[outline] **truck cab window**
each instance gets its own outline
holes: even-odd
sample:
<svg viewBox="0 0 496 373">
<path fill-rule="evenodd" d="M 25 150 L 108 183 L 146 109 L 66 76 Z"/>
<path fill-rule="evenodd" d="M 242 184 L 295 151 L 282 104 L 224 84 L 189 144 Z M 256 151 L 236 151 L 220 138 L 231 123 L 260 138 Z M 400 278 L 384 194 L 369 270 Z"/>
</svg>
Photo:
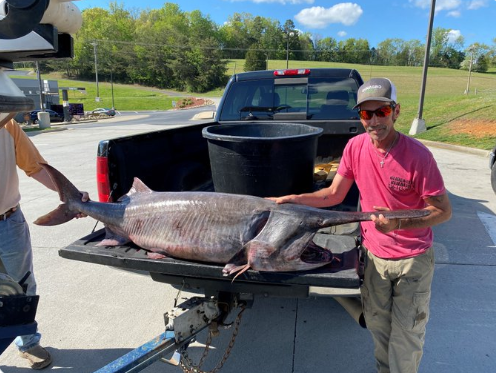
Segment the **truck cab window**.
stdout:
<svg viewBox="0 0 496 373">
<path fill-rule="evenodd" d="M 275 91 L 278 96 L 279 100 L 279 112 L 300 112 L 307 113 L 307 84 L 289 84 L 287 85 L 283 84 L 279 84 L 275 86 Z"/>
<path fill-rule="evenodd" d="M 352 79 L 341 79 L 337 80 L 332 78 L 315 78 L 310 80 L 309 85 L 309 92 L 308 109 L 312 119 L 341 119 L 345 120 L 352 119 L 358 119 L 358 112 L 352 108 L 356 105 L 356 93 L 357 89 L 356 82 Z"/>
</svg>

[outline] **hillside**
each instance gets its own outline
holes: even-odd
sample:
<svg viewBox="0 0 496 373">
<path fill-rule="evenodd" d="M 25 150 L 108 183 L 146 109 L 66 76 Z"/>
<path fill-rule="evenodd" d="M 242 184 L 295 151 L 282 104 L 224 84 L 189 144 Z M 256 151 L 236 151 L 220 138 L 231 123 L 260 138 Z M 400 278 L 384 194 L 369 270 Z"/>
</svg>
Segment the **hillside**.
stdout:
<svg viewBox="0 0 496 373">
<path fill-rule="evenodd" d="M 467 71 L 439 68 L 429 68 L 427 78 L 422 117 L 425 121 L 428 131 L 415 136 L 422 139 L 444 142 L 488 150 L 492 148 L 496 142 L 496 119 L 492 111 L 496 108 L 496 69 L 486 73 L 470 73 L 470 79 Z M 185 97 L 221 97 L 223 89 L 219 89 L 201 95 L 189 92 L 178 92 L 134 85 L 113 84 L 99 80 L 99 89 L 101 102 L 95 102 L 96 90 L 95 82 L 74 81 L 62 79 L 60 74 L 41 75 L 43 79 L 59 79 L 59 86 L 74 86 L 86 88 L 86 95 L 73 90 L 69 94 L 69 102 L 83 102 L 87 111 L 100 106 L 111 107 L 113 102 L 117 110 L 166 110 L 171 108 Z M 357 65 L 301 61 L 289 61 L 289 68 L 314 67 L 344 67 L 357 69 L 365 80 L 374 77 L 384 76 L 389 78 L 396 84 L 402 112 L 395 126 L 402 132 L 408 133 L 413 120 L 418 115 L 422 77 L 422 67 L 392 67 L 369 65 Z M 243 71 L 244 60 L 229 60 L 227 75 Z M 269 60 L 268 69 L 284 69 L 287 61 Z M 469 85 L 469 93 L 464 93 Z"/>
</svg>

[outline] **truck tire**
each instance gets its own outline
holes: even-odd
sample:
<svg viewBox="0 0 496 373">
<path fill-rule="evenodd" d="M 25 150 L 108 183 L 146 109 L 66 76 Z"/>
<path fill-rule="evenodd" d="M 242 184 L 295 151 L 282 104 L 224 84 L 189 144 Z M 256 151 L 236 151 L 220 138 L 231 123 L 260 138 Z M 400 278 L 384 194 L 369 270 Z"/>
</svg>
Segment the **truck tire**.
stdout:
<svg viewBox="0 0 496 373">
<path fill-rule="evenodd" d="M 496 192 L 496 162 L 494 163 L 493 164 L 491 170 L 491 182 L 492 188 L 495 194 Z"/>
</svg>

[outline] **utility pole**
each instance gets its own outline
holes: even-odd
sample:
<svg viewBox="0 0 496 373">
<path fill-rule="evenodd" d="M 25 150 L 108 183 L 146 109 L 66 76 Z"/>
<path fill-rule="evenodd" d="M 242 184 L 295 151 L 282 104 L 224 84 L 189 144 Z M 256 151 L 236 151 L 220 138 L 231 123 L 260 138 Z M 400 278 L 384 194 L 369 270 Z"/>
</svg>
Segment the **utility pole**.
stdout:
<svg viewBox="0 0 496 373">
<path fill-rule="evenodd" d="M 111 83 L 111 87 L 112 103 L 112 109 L 115 110 L 114 96 L 113 79 L 113 68 L 111 68 L 110 73 Z"/>
<path fill-rule="evenodd" d="M 94 52 L 95 72 L 96 86 L 96 97 L 95 101 L 99 102 L 100 100 L 99 90 L 98 73 L 97 54 L 97 45 L 99 45 L 95 42 L 91 42 L 93 43 L 89 43 L 93 46 Z"/>
<path fill-rule="evenodd" d="M 431 4 L 430 15 L 430 19 L 428 29 L 424 60 L 423 72 L 421 90 L 420 98 L 419 103 L 419 108 L 417 118 L 415 118 L 410 129 L 409 134 L 414 135 L 426 131 L 426 127 L 425 122 L 422 118 L 424 98 L 425 94 L 425 90 L 429 60 L 431 40 L 433 23 L 435 11 L 435 5 L 436 1 L 432 0 Z"/>
<path fill-rule="evenodd" d="M 287 38 L 286 55 L 286 69 L 290 68 L 289 67 L 289 38 L 295 35 L 294 34 L 293 32 L 287 32 Z"/>
<path fill-rule="evenodd" d="M 35 62 L 38 82 L 39 88 L 40 109 L 40 110 L 44 112 L 45 110 L 44 106 L 43 91 L 43 86 L 42 84 L 40 70 L 38 61 Z"/>
</svg>

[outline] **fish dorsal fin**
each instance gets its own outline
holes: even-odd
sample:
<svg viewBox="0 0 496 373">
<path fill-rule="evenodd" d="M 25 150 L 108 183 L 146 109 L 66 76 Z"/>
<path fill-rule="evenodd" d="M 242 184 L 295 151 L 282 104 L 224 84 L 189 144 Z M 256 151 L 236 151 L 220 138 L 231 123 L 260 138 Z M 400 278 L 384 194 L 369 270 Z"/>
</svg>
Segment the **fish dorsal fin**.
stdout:
<svg viewBox="0 0 496 373">
<path fill-rule="evenodd" d="M 153 191 L 142 182 L 139 178 L 135 177 L 132 186 L 128 192 L 128 193 L 122 196 L 118 199 L 118 202 L 127 202 L 129 201 L 129 197 L 137 193 L 152 193 Z"/>
<path fill-rule="evenodd" d="M 154 192 L 139 179 L 140 178 L 135 177 L 133 183 L 133 184 L 127 195 L 131 195 L 135 193 L 150 193 Z"/>
</svg>

